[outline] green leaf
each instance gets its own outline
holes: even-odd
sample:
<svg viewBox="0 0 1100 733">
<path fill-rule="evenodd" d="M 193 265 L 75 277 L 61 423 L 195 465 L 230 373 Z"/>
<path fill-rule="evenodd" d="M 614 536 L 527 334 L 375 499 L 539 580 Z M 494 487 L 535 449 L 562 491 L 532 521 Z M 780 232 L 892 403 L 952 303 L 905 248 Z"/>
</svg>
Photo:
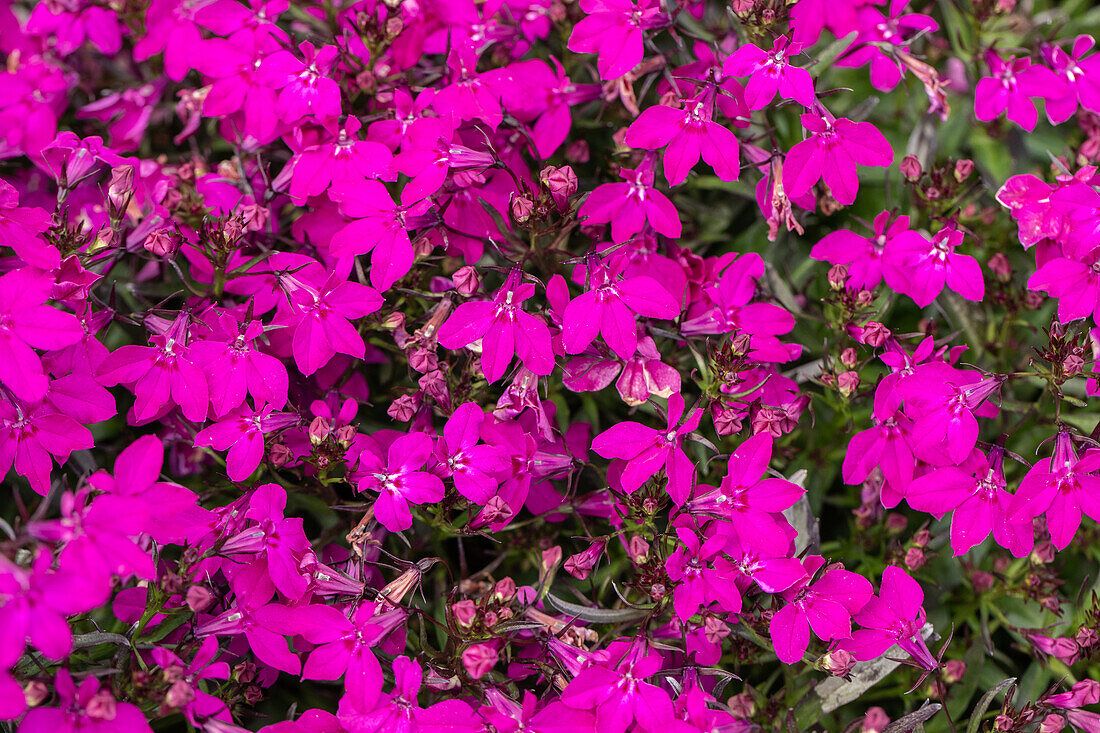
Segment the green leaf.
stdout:
<svg viewBox="0 0 1100 733">
<path fill-rule="evenodd" d="M 971 714 L 966 733 L 977 733 L 981 725 L 983 717 L 995 697 L 1000 693 L 1016 682 L 1016 678 L 1012 677 L 1004 680 L 996 685 L 982 696 Z"/>
<path fill-rule="evenodd" d="M 562 612 L 573 616 L 578 619 L 592 623 L 624 623 L 640 619 L 649 615 L 651 609 L 603 609 L 590 607 L 565 601 L 548 592 L 545 596 L 555 608 Z"/>
</svg>

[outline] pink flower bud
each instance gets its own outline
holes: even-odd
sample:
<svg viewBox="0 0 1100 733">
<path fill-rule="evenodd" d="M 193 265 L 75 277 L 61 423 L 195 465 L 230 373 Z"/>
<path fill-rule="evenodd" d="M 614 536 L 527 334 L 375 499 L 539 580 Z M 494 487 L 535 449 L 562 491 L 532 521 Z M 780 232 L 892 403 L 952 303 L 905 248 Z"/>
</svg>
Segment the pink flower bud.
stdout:
<svg viewBox="0 0 1100 733">
<path fill-rule="evenodd" d="M 590 150 L 586 141 L 582 140 L 577 140 L 569 145 L 566 149 L 565 154 L 566 159 L 574 163 L 587 163 L 590 159 Z"/>
<path fill-rule="evenodd" d="M 180 709 L 190 704 L 195 698 L 195 693 L 191 685 L 184 680 L 177 680 L 169 689 L 164 700 L 169 707 Z"/>
<path fill-rule="evenodd" d="M 1096 645 L 1100 638 L 1096 630 L 1090 627 L 1082 627 L 1077 632 L 1074 637 L 1079 646 L 1083 648 L 1088 648 Z"/>
<path fill-rule="evenodd" d="M 352 441 L 357 433 L 356 427 L 353 425 L 343 425 L 335 430 L 335 437 L 340 444 L 345 447 Z"/>
<path fill-rule="evenodd" d="M 952 684 L 962 679 L 966 670 L 966 664 L 960 660 L 950 660 L 945 663 L 943 674 L 943 681 L 948 684 Z"/>
<path fill-rule="evenodd" d="M 477 618 L 478 611 L 475 603 L 470 600 L 461 600 L 451 605 L 451 611 L 454 618 L 459 627 L 465 630 L 471 628 L 474 624 Z"/>
<path fill-rule="evenodd" d="M 475 679 L 479 679 L 489 673 L 498 661 L 498 652 L 494 644 L 488 643 L 472 645 L 462 653 L 462 662 L 468 674 Z"/>
<path fill-rule="evenodd" d="M 843 265 L 834 265 L 829 270 L 827 275 L 829 284 L 832 289 L 836 291 L 840 291 L 844 289 L 848 278 L 848 274 L 847 267 Z"/>
<path fill-rule="evenodd" d="M 115 699 L 107 689 L 100 689 L 88 702 L 85 707 L 85 713 L 90 718 L 101 721 L 110 721 L 115 719 L 117 712 L 117 703 Z"/>
<path fill-rule="evenodd" d="M 595 567 L 604 550 L 606 543 L 602 541 L 595 541 L 584 551 L 572 556 L 565 561 L 564 568 L 570 575 L 580 580 L 585 580 Z"/>
<path fill-rule="evenodd" d="M 275 443 L 270 446 L 267 453 L 269 461 L 276 467 L 283 467 L 289 465 L 294 457 L 293 453 L 289 447 L 282 443 Z"/>
<path fill-rule="evenodd" d="M 115 211 L 121 213 L 126 209 L 134 190 L 135 169 L 132 165 L 124 164 L 113 169 L 107 192 L 108 199 Z"/>
<path fill-rule="evenodd" d="M 1048 564 L 1054 561 L 1055 555 L 1055 549 L 1052 543 L 1048 540 L 1037 542 L 1031 554 L 1031 558 L 1035 563 Z"/>
<path fill-rule="evenodd" d="M 634 536 L 629 540 L 628 547 L 628 555 L 632 562 L 639 564 L 644 563 L 648 556 L 650 549 L 650 544 L 640 536 Z"/>
<path fill-rule="evenodd" d="M 925 554 L 921 548 L 911 547 L 907 551 L 904 557 L 904 565 L 910 570 L 915 570 L 923 566 L 927 561 Z"/>
<path fill-rule="evenodd" d="M 881 707 L 876 706 L 868 709 L 863 719 L 860 730 L 864 733 L 880 733 L 890 722 L 890 718 Z"/>
<path fill-rule="evenodd" d="M 837 649 L 827 653 L 819 660 L 820 668 L 834 676 L 841 677 L 845 677 L 850 674 L 855 664 L 855 660 L 849 652 L 841 649 Z"/>
<path fill-rule="evenodd" d="M 854 371 L 846 371 L 838 376 L 837 381 L 838 390 L 843 397 L 848 398 L 856 391 L 860 383 L 860 379 L 858 373 Z"/>
<path fill-rule="evenodd" d="M 908 519 L 904 515 L 894 512 L 890 512 L 886 518 L 886 522 L 887 530 L 892 533 L 899 533 L 905 529 L 908 523 Z"/>
<path fill-rule="evenodd" d="M 1015 722 L 1011 716 L 1000 714 L 995 717 L 993 728 L 994 731 L 1011 731 L 1015 729 Z"/>
<path fill-rule="evenodd" d="M 1012 268 L 1007 256 L 1003 253 L 997 253 L 988 261 L 987 265 L 1001 283 L 1005 283 L 1010 282 L 1012 275 Z"/>
<path fill-rule="evenodd" d="M 324 441 L 329 435 L 332 429 L 331 421 L 327 418 L 323 416 L 318 416 L 312 420 L 307 432 L 311 443 L 314 445 L 318 445 Z"/>
<path fill-rule="evenodd" d="M 747 719 L 752 718 L 756 712 L 755 702 L 749 693 L 742 693 L 730 697 L 727 701 L 727 705 L 734 716 L 738 718 Z"/>
<path fill-rule="evenodd" d="M 534 203 L 528 198 L 524 196 L 513 196 L 510 203 L 510 210 L 513 221 L 519 224 L 524 224 L 530 220 L 534 211 Z"/>
<path fill-rule="evenodd" d="M 578 191 L 578 178 L 570 166 L 555 167 L 547 166 L 540 173 L 540 180 L 543 186 L 547 189 L 559 211 L 563 213 L 569 209 L 568 199 Z"/>
<path fill-rule="evenodd" d="M 23 689 L 24 697 L 28 706 L 33 707 L 40 705 L 50 696 L 50 689 L 45 683 L 36 680 L 32 680 L 25 685 Z"/>
<path fill-rule="evenodd" d="M 912 543 L 916 546 L 922 548 L 927 546 L 931 538 L 930 531 L 923 529 L 915 533 L 912 539 Z"/>
<path fill-rule="evenodd" d="M 213 593 L 205 586 L 197 584 L 189 587 L 186 594 L 186 602 L 188 606 L 192 611 L 197 613 L 205 610 L 211 606 L 214 601 Z"/>
<path fill-rule="evenodd" d="M 246 230 L 253 232 L 258 232 L 266 229 L 270 218 L 270 211 L 265 207 L 254 203 L 241 206 L 239 210 L 240 214 L 245 226 Z"/>
<path fill-rule="evenodd" d="M 954 175 L 957 182 L 962 182 L 968 178 L 973 173 L 975 166 L 974 162 L 969 159 L 962 159 L 955 162 Z"/>
<path fill-rule="evenodd" d="M 560 546 L 556 545 L 547 549 L 542 552 L 542 567 L 544 571 L 548 571 L 561 562 L 563 552 Z"/>
<path fill-rule="evenodd" d="M 854 348 L 848 347 L 842 352 L 840 357 L 841 363 L 850 368 L 851 367 L 855 366 L 858 360 L 858 356 L 856 351 Z"/>
<path fill-rule="evenodd" d="M 975 571 L 971 578 L 971 582 L 975 590 L 979 592 L 987 591 L 992 588 L 995 580 L 993 575 L 984 571 Z"/>
<path fill-rule="evenodd" d="M 1079 374 L 1082 370 L 1085 363 L 1081 356 L 1075 354 L 1071 354 L 1064 359 L 1062 364 L 1063 372 L 1067 377 Z"/>
<path fill-rule="evenodd" d="M 399 422 L 407 422 L 411 420 L 419 409 L 422 403 L 422 399 L 419 391 L 411 394 L 402 395 L 393 401 L 387 409 L 387 414 L 393 419 Z"/>
<path fill-rule="evenodd" d="M 878 348 L 884 345 L 886 341 L 891 335 L 891 331 L 884 325 L 875 321 L 868 321 L 862 328 L 859 340 L 863 343 L 874 348 Z"/>
<path fill-rule="evenodd" d="M 1055 714 L 1049 714 L 1042 721 L 1037 733 L 1058 733 L 1064 729 L 1066 721 L 1062 716 Z"/>
<path fill-rule="evenodd" d="M 480 276 L 476 268 L 469 266 L 463 266 L 456 271 L 452 276 L 452 281 L 457 292 L 462 295 L 469 296 L 477 292 L 481 286 Z"/>
<path fill-rule="evenodd" d="M 162 227 L 155 230 L 147 236 L 143 244 L 145 249 L 156 256 L 169 257 L 175 254 L 179 247 L 181 242 L 179 235 L 169 228 Z"/>
<path fill-rule="evenodd" d="M 906 179 L 911 182 L 915 182 L 919 180 L 923 174 L 923 170 L 919 159 L 914 155 L 908 155 L 904 157 L 899 165 L 901 172 Z"/>
<path fill-rule="evenodd" d="M 505 603 L 509 602 L 515 597 L 516 591 L 516 585 L 514 580 L 510 577 L 506 577 L 496 583 L 493 589 L 492 596 L 494 600 Z"/>
</svg>

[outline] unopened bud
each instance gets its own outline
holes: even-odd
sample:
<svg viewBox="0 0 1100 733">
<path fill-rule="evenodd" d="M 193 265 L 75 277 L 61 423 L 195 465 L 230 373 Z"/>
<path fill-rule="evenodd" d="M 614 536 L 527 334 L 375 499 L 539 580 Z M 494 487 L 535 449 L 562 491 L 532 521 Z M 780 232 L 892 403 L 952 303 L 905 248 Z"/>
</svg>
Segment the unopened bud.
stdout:
<svg viewBox="0 0 1100 733">
<path fill-rule="evenodd" d="M 213 604 L 214 598 L 213 594 L 206 586 L 197 584 L 189 587 L 186 594 L 186 602 L 188 606 L 192 611 L 197 613 L 205 610 Z"/>
<path fill-rule="evenodd" d="M 908 155 L 904 157 L 899 166 L 904 177 L 910 182 L 915 182 L 919 180 L 923 174 L 923 170 L 920 161 L 915 155 Z"/>
<path fill-rule="evenodd" d="M 566 159 L 574 163 L 587 163 L 590 159 L 590 149 L 586 141 L 582 140 L 577 140 L 569 145 L 566 149 L 565 154 Z"/>
<path fill-rule="evenodd" d="M 549 165 L 540 172 L 540 181 L 547 189 L 560 212 L 565 212 L 568 208 L 568 199 L 578 191 L 578 178 L 570 166 L 555 167 Z"/>
<path fill-rule="evenodd" d="M 477 292 L 481 286 L 480 276 L 476 268 L 469 266 L 463 266 L 456 271 L 452 276 L 452 281 L 457 292 L 462 295 L 469 296 Z"/>
<path fill-rule="evenodd" d="M 178 234 L 171 229 L 163 227 L 155 230 L 147 236 L 143 244 L 144 248 L 151 253 L 157 256 L 166 257 L 170 257 L 175 254 L 180 245 L 180 238 Z"/>
<path fill-rule="evenodd" d="M 451 611 L 455 621 L 461 629 L 467 630 L 471 628 L 477 619 L 477 608 L 475 603 L 470 600 L 461 600 L 451 605 Z"/>
<path fill-rule="evenodd" d="M 945 663 L 943 674 L 943 681 L 947 684 L 952 684 L 961 680 L 965 674 L 966 668 L 966 664 L 960 660 L 950 660 Z"/>
<path fill-rule="evenodd" d="M 122 213 L 126 208 L 133 193 L 134 188 L 135 170 L 132 165 L 124 164 L 113 169 L 107 192 L 108 199 L 116 212 Z"/>
<path fill-rule="evenodd" d="M 846 398 L 850 397 L 858 387 L 860 383 L 859 375 L 854 371 L 846 371 L 838 376 L 837 381 L 837 386 L 841 395 Z"/>
<path fill-rule="evenodd" d="M 991 257 L 987 264 L 989 268 L 995 275 L 1000 282 L 1005 283 L 1010 282 L 1012 275 L 1012 270 L 1011 265 L 1007 257 L 1004 253 L 997 253 Z"/>
<path fill-rule="evenodd" d="M 850 347 L 843 350 L 840 357 L 841 363 L 848 367 L 854 367 L 858 360 L 858 356 L 856 350 Z"/>
<path fill-rule="evenodd" d="M 841 677 L 845 677 L 850 674 L 855 664 L 855 660 L 849 652 L 841 649 L 837 649 L 830 652 L 821 657 L 818 664 L 821 669 L 834 676 Z"/>
<path fill-rule="evenodd" d="M 836 291 L 840 291 L 844 289 L 846 283 L 848 278 L 848 274 L 847 267 L 843 265 L 833 265 L 828 272 L 828 281 L 831 288 Z"/>
<path fill-rule="evenodd" d="M 926 564 L 927 559 L 923 550 L 917 547 L 912 547 L 907 550 L 904 559 L 905 566 L 910 570 L 914 570 L 919 568 Z"/>
<path fill-rule="evenodd" d="M 962 159 L 955 162 L 954 175 L 957 182 L 962 182 L 968 178 L 973 173 L 975 165 L 973 161 L 969 159 Z"/>
<path fill-rule="evenodd" d="M 524 196 L 513 196 L 510 205 L 511 216 L 516 223 L 523 224 L 529 221 L 534 211 L 534 204 L 530 199 Z"/>
<path fill-rule="evenodd" d="M 312 420 L 307 432 L 311 444 L 316 446 L 323 442 L 329 435 L 332 429 L 332 425 L 330 420 L 323 416 L 318 416 Z"/>
</svg>

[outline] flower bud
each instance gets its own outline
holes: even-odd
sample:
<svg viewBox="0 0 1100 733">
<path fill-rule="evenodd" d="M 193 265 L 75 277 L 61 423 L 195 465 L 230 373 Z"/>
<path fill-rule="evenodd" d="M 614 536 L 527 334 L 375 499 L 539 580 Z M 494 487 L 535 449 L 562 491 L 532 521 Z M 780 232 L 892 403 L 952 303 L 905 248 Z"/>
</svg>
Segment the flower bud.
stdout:
<svg viewBox="0 0 1100 733">
<path fill-rule="evenodd" d="M 115 699 L 107 689 L 100 689 L 88 702 L 85 706 L 85 714 L 94 720 L 105 721 L 110 721 L 114 720 L 117 714 L 117 703 Z"/>
<path fill-rule="evenodd" d="M 195 698 L 195 693 L 191 685 L 186 680 L 177 680 L 169 689 L 165 698 L 165 703 L 170 707 L 180 709 L 190 704 Z"/>
<path fill-rule="evenodd" d="M 451 611 L 454 618 L 460 629 L 467 630 L 473 626 L 477 618 L 477 608 L 475 603 L 471 600 L 460 600 L 451 605 Z"/>
<path fill-rule="evenodd" d="M 40 705 L 50 696 L 50 689 L 44 682 L 33 680 L 27 683 L 23 689 L 24 697 L 28 706 L 33 707 Z"/>
<path fill-rule="evenodd" d="M 861 733 L 880 733 L 890 724 L 890 719 L 883 708 L 876 706 L 868 709 L 861 724 Z"/>
<path fill-rule="evenodd" d="M 564 213 L 569 208 L 568 199 L 578 191 L 578 178 L 570 166 L 555 167 L 547 166 L 540 173 L 540 180 L 543 186 L 547 189 L 559 211 Z"/>
<path fill-rule="evenodd" d="M 1075 354 L 1071 354 L 1064 359 L 1062 363 L 1063 372 L 1067 377 L 1071 377 L 1080 373 L 1084 366 L 1084 361 L 1081 356 Z"/>
<path fill-rule="evenodd" d="M 975 590 L 979 592 L 987 591 L 992 588 L 995 580 L 993 575 L 984 571 L 975 571 L 971 578 L 971 582 Z"/>
<path fill-rule="evenodd" d="M 1055 555 L 1055 550 L 1053 544 L 1048 540 L 1037 542 L 1030 556 L 1031 561 L 1040 564 L 1048 564 L 1054 561 Z"/>
<path fill-rule="evenodd" d="M 481 286 L 480 276 L 476 268 L 469 266 L 463 266 L 456 271 L 452 276 L 452 281 L 457 292 L 462 295 L 469 296 L 477 292 Z"/>
<path fill-rule="evenodd" d="M 179 235 L 169 228 L 163 227 L 155 230 L 147 236 L 143 244 L 145 249 L 156 256 L 169 257 L 173 256 L 179 248 L 181 241 Z"/>
<path fill-rule="evenodd" d="M 950 660 L 945 663 L 943 674 L 943 681 L 947 684 L 952 684 L 961 680 L 965 674 L 966 668 L 965 662 L 958 660 Z"/>
<path fill-rule="evenodd" d="M 335 436 L 337 440 L 342 446 L 347 447 L 354 438 L 357 433 L 356 427 L 353 425 L 343 425 L 335 430 Z"/>
<path fill-rule="evenodd" d="M 1074 638 L 1078 645 L 1083 648 L 1088 648 L 1096 645 L 1100 638 L 1096 630 L 1090 627 L 1082 627 L 1077 632 Z"/>
<path fill-rule="evenodd" d="M 186 602 L 188 606 L 192 611 L 197 613 L 205 610 L 213 604 L 214 600 L 213 593 L 204 585 L 197 584 L 189 587 L 186 593 Z"/>
<path fill-rule="evenodd" d="M 411 420 L 419 409 L 423 400 L 419 392 L 414 393 L 403 395 L 394 400 L 387 410 L 387 414 L 393 419 L 399 422 L 407 422 Z"/>
<path fill-rule="evenodd" d="M 506 577 L 496 583 L 493 589 L 492 594 L 493 600 L 504 603 L 508 603 L 515 597 L 516 591 L 516 585 L 514 580 L 510 577 Z"/>
<path fill-rule="evenodd" d="M 479 679 L 489 673 L 498 661 L 498 652 L 494 643 L 480 643 L 467 648 L 462 654 L 463 665 L 469 675 L 475 679 Z"/>
<path fill-rule="evenodd" d="M 904 531 L 908 523 L 908 519 L 902 514 L 895 512 L 890 512 L 886 517 L 886 526 L 888 531 L 895 534 Z"/>
<path fill-rule="evenodd" d="M 858 360 L 858 356 L 856 350 L 850 347 L 843 350 L 840 357 L 840 362 L 849 368 L 855 366 Z"/>
<path fill-rule="evenodd" d="M 590 150 L 586 141 L 582 140 L 577 140 L 569 145 L 566 149 L 565 154 L 566 159 L 574 163 L 587 163 L 590 159 Z"/>
<path fill-rule="evenodd" d="M 920 548 L 916 547 L 910 547 L 907 551 L 904 557 L 904 563 L 907 569 L 911 570 L 915 570 L 923 566 L 927 561 L 924 551 Z"/>
<path fill-rule="evenodd" d="M 585 580 L 595 567 L 607 544 L 602 541 L 595 541 L 585 550 L 567 559 L 563 568 L 571 575 L 579 580 Z"/>
<path fill-rule="evenodd" d="M 833 265 L 828 272 L 828 281 L 831 288 L 836 291 L 840 291 L 844 289 L 846 283 L 848 278 L 847 267 L 843 265 Z"/>
<path fill-rule="evenodd" d="M 834 676 L 841 677 L 845 677 L 850 674 L 855 664 L 855 660 L 850 653 L 842 649 L 838 649 L 827 653 L 821 657 L 818 664 L 821 669 Z"/>
<path fill-rule="evenodd" d="M 640 536 L 633 536 L 628 543 L 628 555 L 634 564 L 640 564 L 645 562 L 648 556 L 650 549 L 650 544 Z"/>
<path fill-rule="evenodd" d="M 515 196 L 514 194 L 510 203 L 510 210 L 512 218 L 517 224 L 524 224 L 530 220 L 534 211 L 534 204 L 530 199 L 525 196 Z"/>
<path fill-rule="evenodd" d="M 737 718 L 748 719 L 754 716 L 756 712 L 755 702 L 749 693 L 740 693 L 729 698 L 726 703 L 729 708 L 731 713 Z"/>
<path fill-rule="evenodd" d="M 954 175 L 956 181 L 961 183 L 965 180 L 973 173 L 975 166 L 974 162 L 969 159 L 962 159 L 955 162 Z"/>
<path fill-rule="evenodd" d="M 1010 282 L 1012 275 L 1012 270 L 1011 265 L 1007 257 L 1004 253 L 997 253 L 990 258 L 987 265 L 1001 283 L 1005 283 Z"/>
<path fill-rule="evenodd" d="M 923 529 L 915 533 L 912 539 L 912 543 L 917 547 L 923 548 L 927 546 L 931 538 L 930 531 Z"/>
<path fill-rule="evenodd" d="M 859 340 L 863 343 L 874 348 L 878 348 L 884 345 L 887 339 L 891 335 L 891 331 L 884 324 L 874 321 L 868 321 L 862 328 Z"/>
<path fill-rule="evenodd" d="M 267 454 L 269 460 L 274 467 L 284 467 L 290 464 L 293 459 L 293 453 L 289 447 L 282 443 L 275 443 L 269 447 Z"/>
<path fill-rule="evenodd" d="M 837 381 L 838 390 L 843 397 L 848 398 L 856 391 L 860 383 L 860 379 L 858 373 L 854 371 L 846 371 L 838 376 Z"/>
<path fill-rule="evenodd" d="M 124 164 L 113 169 L 107 192 L 108 199 L 115 211 L 121 214 L 127 207 L 134 190 L 135 169 L 132 165 Z"/>
<path fill-rule="evenodd" d="M 1059 733 L 1064 729 L 1066 720 L 1061 716 L 1056 714 L 1048 714 L 1043 720 L 1038 729 L 1038 733 Z"/>
<path fill-rule="evenodd" d="M 911 154 L 904 157 L 899 166 L 901 172 L 908 182 L 915 182 L 919 180 L 923 174 L 923 170 L 919 159 L 914 155 Z"/>
</svg>

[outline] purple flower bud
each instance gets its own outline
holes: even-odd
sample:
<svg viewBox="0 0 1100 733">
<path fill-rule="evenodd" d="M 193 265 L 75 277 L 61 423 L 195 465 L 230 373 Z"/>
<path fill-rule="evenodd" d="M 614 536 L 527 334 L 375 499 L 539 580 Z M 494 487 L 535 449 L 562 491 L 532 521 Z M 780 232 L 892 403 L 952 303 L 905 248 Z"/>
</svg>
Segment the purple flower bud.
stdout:
<svg viewBox="0 0 1100 733">
<path fill-rule="evenodd" d="M 960 183 L 967 179 L 974 171 L 975 165 L 973 161 L 969 159 L 962 159 L 955 162 L 954 177 Z"/>
<path fill-rule="evenodd" d="M 452 276 L 452 280 L 455 288 L 458 293 L 465 296 L 470 296 L 477 292 L 481 286 L 480 276 L 476 268 L 469 266 L 463 266 L 456 271 Z"/>
<path fill-rule="evenodd" d="M 162 227 L 155 230 L 147 236 L 143 244 L 144 248 L 151 253 L 157 256 L 166 257 L 170 257 L 174 255 L 180 246 L 181 240 L 178 234 L 171 229 Z"/>
<path fill-rule="evenodd" d="M 108 199 L 116 212 L 120 213 L 125 210 L 133 193 L 134 188 L 135 170 L 132 165 L 124 164 L 113 169 L 107 192 Z"/>
<path fill-rule="evenodd" d="M 476 605 L 472 600 L 460 600 L 451 605 L 451 610 L 452 614 L 460 628 L 465 629 L 471 628 L 476 621 L 478 612 Z"/>
<path fill-rule="evenodd" d="M 841 677 L 845 677 L 850 674 L 855 664 L 855 660 L 850 653 L 842 649 L 836 649 L 822 656 L 819 662 L 821 669 L 834 676 Z"/>
<path fill-rule="evenodd" d="M 197 584 L 189 587 L 186 594 L 186 602 L 189 608 L 194 612 L 200 612 L 205 610 L 211 606 L 214 601 L 214 597 L 212 593 L 206 586 Z"/>
<path fill-rule="evenodd" d="M 498 661 L 498 652 L 494 643 L 482 643 L 471 646 L 462 653 L 463 665 L 469 675 L 475 679 L 479 679 L 489 673 Z"/>
<path fill-rule="evenodd" d="M 325 440 L 331 432 L 332 428 L 331 421 L 327 418 L 323 416 L 318 416 L 312 420 L 307 432 L 311 443 L 314 445 L 318 445 Z"/>
<path fill-rule="evenodd" d="M 899 165 L 899 167 L 904 177 L 911 182 L 915 182 L 919 180 L 923 174 L 923 170 L 919 159 L 914 155 L 906 155 Z"/>
<path fill-rule="evenodd" d="M 564 213 L 569 208 L 568 199 L 578 191 L 578 178 L 570 166 L 555 167 L 549 165 L 540 172 L 540 182 L 546 187 L 559 211 Z"/>
<path fill-rule="evenodd" d="M 530 199 L 524 196 L 513 196 L 510 203 L 510 210 L 512 218 L 517 224 L 523 224 L 530 220 L 534 211 L 534 204 Z"/>
</svg>

